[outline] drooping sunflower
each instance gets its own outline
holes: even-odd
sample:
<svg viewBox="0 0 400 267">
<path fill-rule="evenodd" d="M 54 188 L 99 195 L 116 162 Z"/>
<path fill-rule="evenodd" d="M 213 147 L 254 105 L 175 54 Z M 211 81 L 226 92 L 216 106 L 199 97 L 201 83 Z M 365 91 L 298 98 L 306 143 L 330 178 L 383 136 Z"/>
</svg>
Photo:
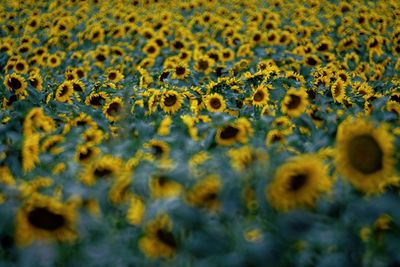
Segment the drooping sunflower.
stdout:
<svg viewBox="0 0 400 267">
<path fill-rule="evenodd" d="M 152 258 L 169 258 L 174 256 L 178 245 L 177 240 L 174 235 L 172 231 L 173 224 L 171 220 L 167 214 L 158 215 L 158 216 L 147 224 L 145 230 L 146 234 L 139 240 L 139 248 L 147 257 Z"/>
<path fill-rule="evenodd" d="M 9 74 L 5 76 L 4 83 L 5 86 L 11 91 L 18 95 L 25 95 L 26 93 L 27 83 L 25 79 L 21 76 L 17 74 L 13 73 L 14 74 Z"/>
<path fill-rule="evenodd" d="M 223 112 L 226 108 L 226 104 L 224 99 L 223 96 L 217 93 L 215 93 L 213 94 L 207 95 L 204 102 L 208 111 L 213 112 Z"/>
<path fill-rule="evenodd" d="M 164 112 L 169 113 L 174 113 L 178 111 L 181 107 L 182 106 L 183 98 L 178 92 L 171 90 L 167 90 L 167 91 L 163 93 L 161 98 L 160 105 L 160 106 Z"/>
<path fill-rule="evenodd" d="M 41 91 L 43 83 L 43 80 L 39 73 L 35 73 L 37 72 L 33 73 L 29 76 L 29 84 L 35 88 L 36 90 Z"/>
<path fill-rule="evenodd" d="M 219 193 L 220 193 L 222 186 L 221 178 L 217 175 L 210 175 L 203 179 L 198 182 L 187 192 L 186 197 L 187 202 L 191 205 L 196 207 L 205 208 L 211 211 L 218 211 L 220 207 Z"/>
<path fill-rule="evenodd" d="M 313 207 L 319 196 L 323 193 L 328 192 L 331 188 L 332 182 L 328 175 L 327 167 L 321 159 L 317 155 L 309 154 L 292 157 L 280 166 L 275 172 L 273 180 L 266 188 L 266 196 L 271 206 L 277 210 L 286 211 L 293 209 L 300 208 Z"/>
<path fill-rule="evenodd" d="M 37 132 L 27 136 L 24 136 L 22 148 L 22 168 L 25 173 L 26 173 L 32 170 L 39 162 L 39 144 L 40 136 Z"/>
<path fill-rule="evenodd" d="M 17 245 L 28 245 L 36 240 L 70 242 L 77 238 L 77 234 L 75 227 L 77 218 L 77 214 L 73 206 L 65 204 L 51 197 L 37 194 L 33 194 L 18 211 L 16 217 L 16 230 L 15 237 Z"/>
<path fill-rule="evenodd" d="M 180 195 L 182 191 L 182 185 L 179 183 L 168 177 L 164 175 L 155 175 L 150 179 L 149 183 L 150 193 L 153 198 L 165 198 L 176 197 Z"/>
<path fill-rule="evenodd" d="M 394 138 L 388 131 L 386 125 L 382 124 L 377 128 L 373 123 L 363 118 L 356 119 L 349 117 L 339 125 L 336 137 L 337 154 L 335 159 L 338 172 L 354 186 L 359 190 L 369 194 L 374 194 L 383 192 L 385 187 L 393 183 L 397 182 L 398 178 L 394 178 L 394 166 L 395 162 L 393 158 L 394 147 L 393 144 Z"/>
<path fill-rule="evenodd" d="M 120 119 L 121 113 L 123 109 L 123 102 L 121 98 L 120 97 L 116 97 L 106 104 L 103 109 L 103 112 L 106 118 L 111 122 L 112 122 L 116 121 Z"/>
<path fill-rule="evenodd" d="M 124 203 L 128 201 L 132 194 L 130 191 L 130 187 L 132 183 L 132 178 L 128 175 L 124 175 L 114 181 L 108 193 L 108 196 L 110 200 L 113 204 L 120 204 Z"/>
<path fill-rule="evenodd" d="M 335 102 L 342 103 L 346 95 L 345 93 L 345 89 L 346 83 L 341 79 L 336 80 L 331 87 L 331 93 L 333 98 Z"/>
<path fill-rule="evenodd" d="M 305 89 L 301 88 L 298 90 L 292 88 L 287 91 L 287 92 L 282 102 L 281 111 L 291 117 L 297 117 L 301 115 L 306 109 L 308 104 L 308 95 Z"/>
</svg>

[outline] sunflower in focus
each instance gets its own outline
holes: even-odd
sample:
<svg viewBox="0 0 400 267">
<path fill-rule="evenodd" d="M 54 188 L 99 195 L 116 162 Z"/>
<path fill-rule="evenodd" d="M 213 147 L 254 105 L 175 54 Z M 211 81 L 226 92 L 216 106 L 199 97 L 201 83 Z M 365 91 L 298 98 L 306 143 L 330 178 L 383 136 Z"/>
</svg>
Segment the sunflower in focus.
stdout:
<svg viewBox="0 0 400 267">
<path fill-rule="evenodd" d="M 269 94 L 268 89 L 267 87 L 262 85 L 262 86 L 257 87 L 254 91 L 252 97 L 252 104 L 255 106 L 261 106 L 261 107 L 267 104 L 269 99 Z"/>
<path fill-rule="evenodd" d="M 71 99 L 70 98 L 72 95 L 74 91 L 73 85 L 71 81 L 64 81 L 57 89 L 55 93 L 55 97 L 57 101 L 62 102 L 66 102 L 71 103 Z"/>
<path fill-rule="evenodd" d="M 33 194 L 18 211 L 16 217 L 16 230 L 15 237 L 17 245 L 28 245 L 36 240 L 53 241 L 73 241 L 78 236 L 75 227 L 77 218 L 77 214 L 73 206 L 62 203 L 51 197 L 37 194 Z"/>
<path fill-rule="evenodd" d="M 182 96 L 177 92 L 172 90 L 167 90 L 167 91 L 163 93 L 161 99 L 160 106 L 164 112 L 169 113 L 174 113 L 178 111 L 181 108 L 183 100 Z"/>
<path fill-rule="evenodd" d="M 216 93 L 205 96 L 205 101 L 204 101 L 208 111 L 213 112 L 223 112 L 226 108 L 226 104 L 224 99 L 223 96 L 217 93 Z"/>
<path fill-rule="evenodd" d="M 313 207 L 319 196 L 323 193 L 330 191 L 332 183 L 328 175 L 328 171 L 327 167 L 324 163 L 318 156 L 310 154 L 306 154 L 291 158 L 277 169 L 273 179 L 266 189 L 266 196 L 271 206 L 278 210 L 285 211 L 298 208 Z"/>
<path fill-rule="evenodd" d="M 17 74 L 13 73 L 14 74 L 6 75 L 6 77 L 4 79 L 4 84 L 9 90 L 18 95 L 26 95 L 27 82 L 26 81 L 23 77 Z"/>
<path fill-rule="evenodd" d="M 367 194 L 374 194 L 383 192 L 385 187 L 391 184 L 398 182 L 398 178 L 394 177 L 394 161 L 393 157 L 394 147 L 393 145 L 394 137 L 389 133 L 385 123 L 377 127 L 372 123 L 363 118 L 356 119 L 349 117 L 339 125 L 336 137 L 337 154 L 336 155 L 336 166 L 340 174 L 350 182 L 353 186 Z"/>
</svg>

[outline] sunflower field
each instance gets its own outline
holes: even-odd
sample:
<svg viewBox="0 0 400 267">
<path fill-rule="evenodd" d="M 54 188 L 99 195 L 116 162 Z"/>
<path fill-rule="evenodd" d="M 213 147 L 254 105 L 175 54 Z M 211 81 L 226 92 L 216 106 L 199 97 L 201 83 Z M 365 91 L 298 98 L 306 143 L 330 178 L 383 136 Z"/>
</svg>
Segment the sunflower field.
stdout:
<svg viewBox="0 0 400 267">
<path fill-rule="evenodd" d="M 377 267 L 400 266 L 400 1 L 274 0 L 194 0 L 180 1 L 158 0 L 24 0 L 0 0 L 0 266 L 48 267 L 81 266 L 93 267 L 120 266 L 223 267 L 356 266 Z"/>
</svg>

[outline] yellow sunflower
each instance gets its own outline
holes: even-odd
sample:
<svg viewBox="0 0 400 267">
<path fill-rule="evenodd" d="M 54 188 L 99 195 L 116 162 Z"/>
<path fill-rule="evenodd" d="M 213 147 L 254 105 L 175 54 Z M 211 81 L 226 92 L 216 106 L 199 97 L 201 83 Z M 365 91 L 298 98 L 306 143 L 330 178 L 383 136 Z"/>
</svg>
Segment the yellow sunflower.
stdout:
<svg viewBox="0 0 400 267">
<path fill-rule="evenodd" d="M 331 87 L 331 93 L 333 98 L 335 102 L 342 103 L 346 95 L 345 92 L 346 83 L 341 79 L 336 80 Z"/>
<path fill-rule="evenodd" d="M 73 206 L 62 203 L 51 197 L 37 194 L 33 194 L 18 211 L 16 217 L 16 230 L 15 237 L 17 245 L 28 245 L 35 240 L 54 241 L 73 241 L 78 236 L 75 227 L 77 218 L 77 214 Z"/>
<path fill-rule="evenodd" d="M 204 101 L 208 111 L 213 112 L 222 112 L 225 110 L 226 106 L 225 100 L 224 100 L 223 96 L 217 93 L 216 93 L 205 96 L 205 101 Z"/>
<path fill-rule="evenodd" d="M 266 196 L 271 206 L 277 210 L 286 211 L 298 208 L 313 207 L 317 199 L 322 193 L 327 192 L 331 189 L 332 183 L 328 175 L 327 167 L 324 163 L 318 156 L 310 154 L 306 154 L 291 158 L 277 169 L 273 179 L 266 189 Z"/>
<path fill-rule="evenodd" d="M 39 162 L 39 142 L 40 138 L 39 134 L 35 133 L 32 134 L 28 136 L 24 136 L 22 148 L 22 168 L 25 173 L 26 173 L 32 170 Z"/>
<path fill-rule="evenodd" d="M 176 197 L 180 195 L 182 191 L 182 185 L 175 181 L 163 175 L 156 175 L 151 178 L 149 182 L 150 193 L 153 198 L 165 198 Z"/>
<path fill-rule="evenodd" d="M 86 98 L 85 103 L 86 105 L 90 105 L 96 108 L 102 107 L 109 99 L 108 95 L 104 92 L 100 92 L 96 93 L 97 92 L 93 92 Z"/>
<path fill-rule="evenodd" d="M 336 137 L 337 154 L 336 155 L 336 165 L 338 172 L 342 175 L 355 187 L 359 190 L 369 194 L 374 194 L 383 192 L 385 187 L 393 183 L 397 183 L 399 178 L 395 178 L 394 169 L 395 162 L 393 158 L 394 149 L 393 145 L 394 137 L 389 133 L 385 124 L 381 124 L 378 128 L 372 123 L 363 118 L 356 119 L 349 117 L 344 122 L 339 125 Z"/>
<path fill-rule="evenodd" d="M 89 186 L 94 184 L 98 179 L 111 178 L 115 179 L 119 178 L 122 170 L 123 164 L 122 160 L 120 158 L 114 157 L 110 155 L 105 155 L 95 160 L 86 166 L 82 173 L 81 172 L 80 178 L 81 182 Z"/>
<path fill-rule="evenodd" d="M 23 77 L 17 74 L 13 73 L 13 74 L 7 74 L 4 80 L 4 84 L 9 90 L 18 95 L 26 95 L 27 82 L 26 81 Z"/>
<path fill-rule="evenodd" d="M 120 97 L 116 97 L 113 99 L 104 106 L 103 111 L 104 114 L 107 119 L 111 122 L 118 121 L 120 118 L 123 107 L 123 102 L 121 98 Z"/>
<path fill-rule="evenodd" d="M 182 96 L 177 92 L 172 90 L 167 90 L 167 91 L 163 93 L 161 99 L 160 106 L 164 112 L 169 113 L 174 113 L 178 111 L 181 108 L 183 100 Z"/>
<path fill-rule="evenodd" d="M 168 158 L 170 150 L 170 149 L 167 143 L 163 141 L 152 139 L 143 145 L 144 147 L 145 148 L 150 149 L 151 156 L 157 159 L 164 159 Z"/>
<path fill-rule="evenodd" d="M 190 75 L 190 71 L 187 65 L 188 64 L 181 63 L 180 64 L 176 64 L 173 69 L 172 76 L 173 79 L 177 79 L 184 80 Z"/>
<path fill-rule="evenodd" d="M 211 175 L 196 183 L 191 189 L 187 192 L 186 197 L 187 202 L 191 205 L 202 208 L 205 208 L 211 211 L 218 211 L 220 207 L 220 202 L 218 198 L 222 185 L 221 178 L 217 175 Z"/>
<path fill-rule="evenodd" d="M 71 97 L 74 91 L 73 85 L 71 81 L 64 81 L 57 89 L 55 93 L 55 99 L 60 102 L 66 102 L 70 103 L 71 101 L 70 97 Z"/>
<path fill-rule="evenodd" d="M 216 142 L 221 145 L 225 145 L 227 146 L 235 143 L 238 141 L 242 142 L 247 139 L 246 138 L 245 132 L 243 128 L 239 127 L 235 124 L 229 124 L 224 126 L 217 129 L 217 132 L 215 138 Z"/>
<path fill-rule="evenodd" d="M 301 115 L 306 109 L 308 104 L 308 96 L 306 91 L 303 87 L 298 90 L 292 88 L 287 91 L 287 92 L 282 102 L 281 111 L 291 117 L 297 117 Z"/>
<path fill-rule="evenodd" d="M 252 104 L 255 106 L 261 106 L 261 107 L 267 104 L 269 99 L 269 94 L 268 89 L 266 86 L 262 85 L 260 86 L 258 86 L 254 91 L 252 97 Z"/>
<path fill-rule="evenodd" d="M 169 258 L 174 256 L 177 248 L 177 241 L 172 231 L 172 222 L 167 214 L 158 215 L 158 216 L 147 224 L 145 229 L 146 233 L 139 241 L 139 248 L 147 257 L 152 258 Z"/>
</svg>

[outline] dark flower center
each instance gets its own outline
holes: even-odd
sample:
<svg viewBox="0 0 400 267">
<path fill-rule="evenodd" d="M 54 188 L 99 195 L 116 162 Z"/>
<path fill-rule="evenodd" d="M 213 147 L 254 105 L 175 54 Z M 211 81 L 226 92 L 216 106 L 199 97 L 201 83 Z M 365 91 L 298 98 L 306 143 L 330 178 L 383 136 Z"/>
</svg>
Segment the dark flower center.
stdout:
<svg viewBox="0 0 400 267">
<path fill-rule="evenodd" d="M 239 129 L 235 127 L 231 126 L 227 126 L 221 131 L 220 136 L 223 139 L 228 139 L 236 137 L 239 132 Z"/>
<path fill-rule="evenodd" d="M 164 98 L 164 105 L 168 107 L 169 107 L 173 106 L 176 102 L 177 101 L 177 97 L 174 95 L 169 95 L 165 97 Z"/>
<path fill-rule="evenodd" d="M 210 102 L 211 107 L 215 109 L 218 109 L 222 106 L 221 101 L 217 98 L 212 98 Z"/>
<path fill-rule="evenodd" d="M 97 177 L 105 177 L 110 175 L 111 173 L 112 175 L 112 170 L 108 169 L 109 168 L 97 167 L 94 172 L 94 175 Z"/>
<path fill-rule="evenodd" d="M 90 158 L 91 154 L 92 154 L 92 150 L 91 149 L 87 149 L 87 151 L 85 152 L 80 152 L 78 157 L 80 161 L 83 161 L 89 158 Z"/>
<path fill-rule="evenodd" d="M 363 174 L 368 175 L 380 171 L 383 167 L 383 152 L 376 140 L 371 136 L 367 134 L 363 134 L 355 137 L 350 141 L 347 153 L 351 166 Z"/>
<path fill-rule="evenodd" d="M 65 86 L 62 86 L 59 96 L 61 97 L 66 95 L 67 94 L 69 90 L 68 91 L 68 86 L 64 85 Z"/>
<path fill-rule="evenodd" d="M 102 103 L 100 102 L 104 101 L 104 98 L 100 96 L 93 96 L 92 98 L 91 96 L 90 103 L 91 105 L 98 106 L 102 105 Z"/>
<path fill-rule="evenodd" d="M 112 116 L 118 115 L 121 109 L 121 107 L 119 103 L 111 103 L 108 109 L 107 108 L 107 113 Z"/>
<path fill-rule="evenodd" d="M 176 241 L 172 233 L 164 229 L 160 229 L 156 231 L 156 236 L 158 239 L 160 241 L 166 245 L 170 247 L 175 248 L 177 247 Z"/>
<path fill-rule="evenodd" d="M 108 78 L 109 80 L 113 80 L 116 79 L 117 76 L 115 72 L 111 72 L 110 74 L 109 72 Z"/>
<path fill-rule="evenodd" d="M 175 72 L 177 75 L 181 75 L 185 74 L 186 69 L 184 67 L 180 66 L 178 66 L 177 68 L 176 66 Z"/>
<path fill-rule="evenodd" d="M 162 155 L 164 152 L 164 150 L 161 146 L 157 145 L 153 145 L 152 147 L 153 151 L 153 154 L 157 157 L 163 156 Z"/>
<path fill-rule="evenodd" d="M 207 70 L 209 66 L 208 61 L 204 60 L 199 60 L 198 65 L 199 69 L 202 70 Z"/>
<path fill-rule="evenodd" d="M 264 98 L 264 93 L 260 91 L 257 91 L 254 95 L 253 99 L 258 102 L 262 101 Z"/>
<path fill-rule="evenodd" d="M 61 215 L 52 212 L 47 209 L 48 208 L 42 207 L 37 207 L 28 213 L 28 217 L 27 218 L 30 224 L 37 228 L 38 228 L 49 231 L 54 231 L 63 227 L 66 223 L 65 218 Z"/>
<path fill-rule="evenodd" d="M 22 84 L 20 80 L 16 78 L 13 77 L 8 80 L 8 84 L 11 89 L 16 90 L 20 89 L 22 86 Z"/>
<path fill-rule="evenodd" d="M 308 178 L 307 175 L 303 174 L 297 174 L 295 175 L 290 177 L 289 183 L 288 186 L 288 190 L 292 192 L 294 192 L 298 190 L 304 186 L 307 182 Z"/>
<path fill-rule="evenodd" d="M 290 109 L 295 109 L 299 106 L 301 102 L 301 98 L 298 96 L 294 94 L 291 94 L 289 95 L 290 99 L 287 105 L 287 108 Z"/>
</svg>

